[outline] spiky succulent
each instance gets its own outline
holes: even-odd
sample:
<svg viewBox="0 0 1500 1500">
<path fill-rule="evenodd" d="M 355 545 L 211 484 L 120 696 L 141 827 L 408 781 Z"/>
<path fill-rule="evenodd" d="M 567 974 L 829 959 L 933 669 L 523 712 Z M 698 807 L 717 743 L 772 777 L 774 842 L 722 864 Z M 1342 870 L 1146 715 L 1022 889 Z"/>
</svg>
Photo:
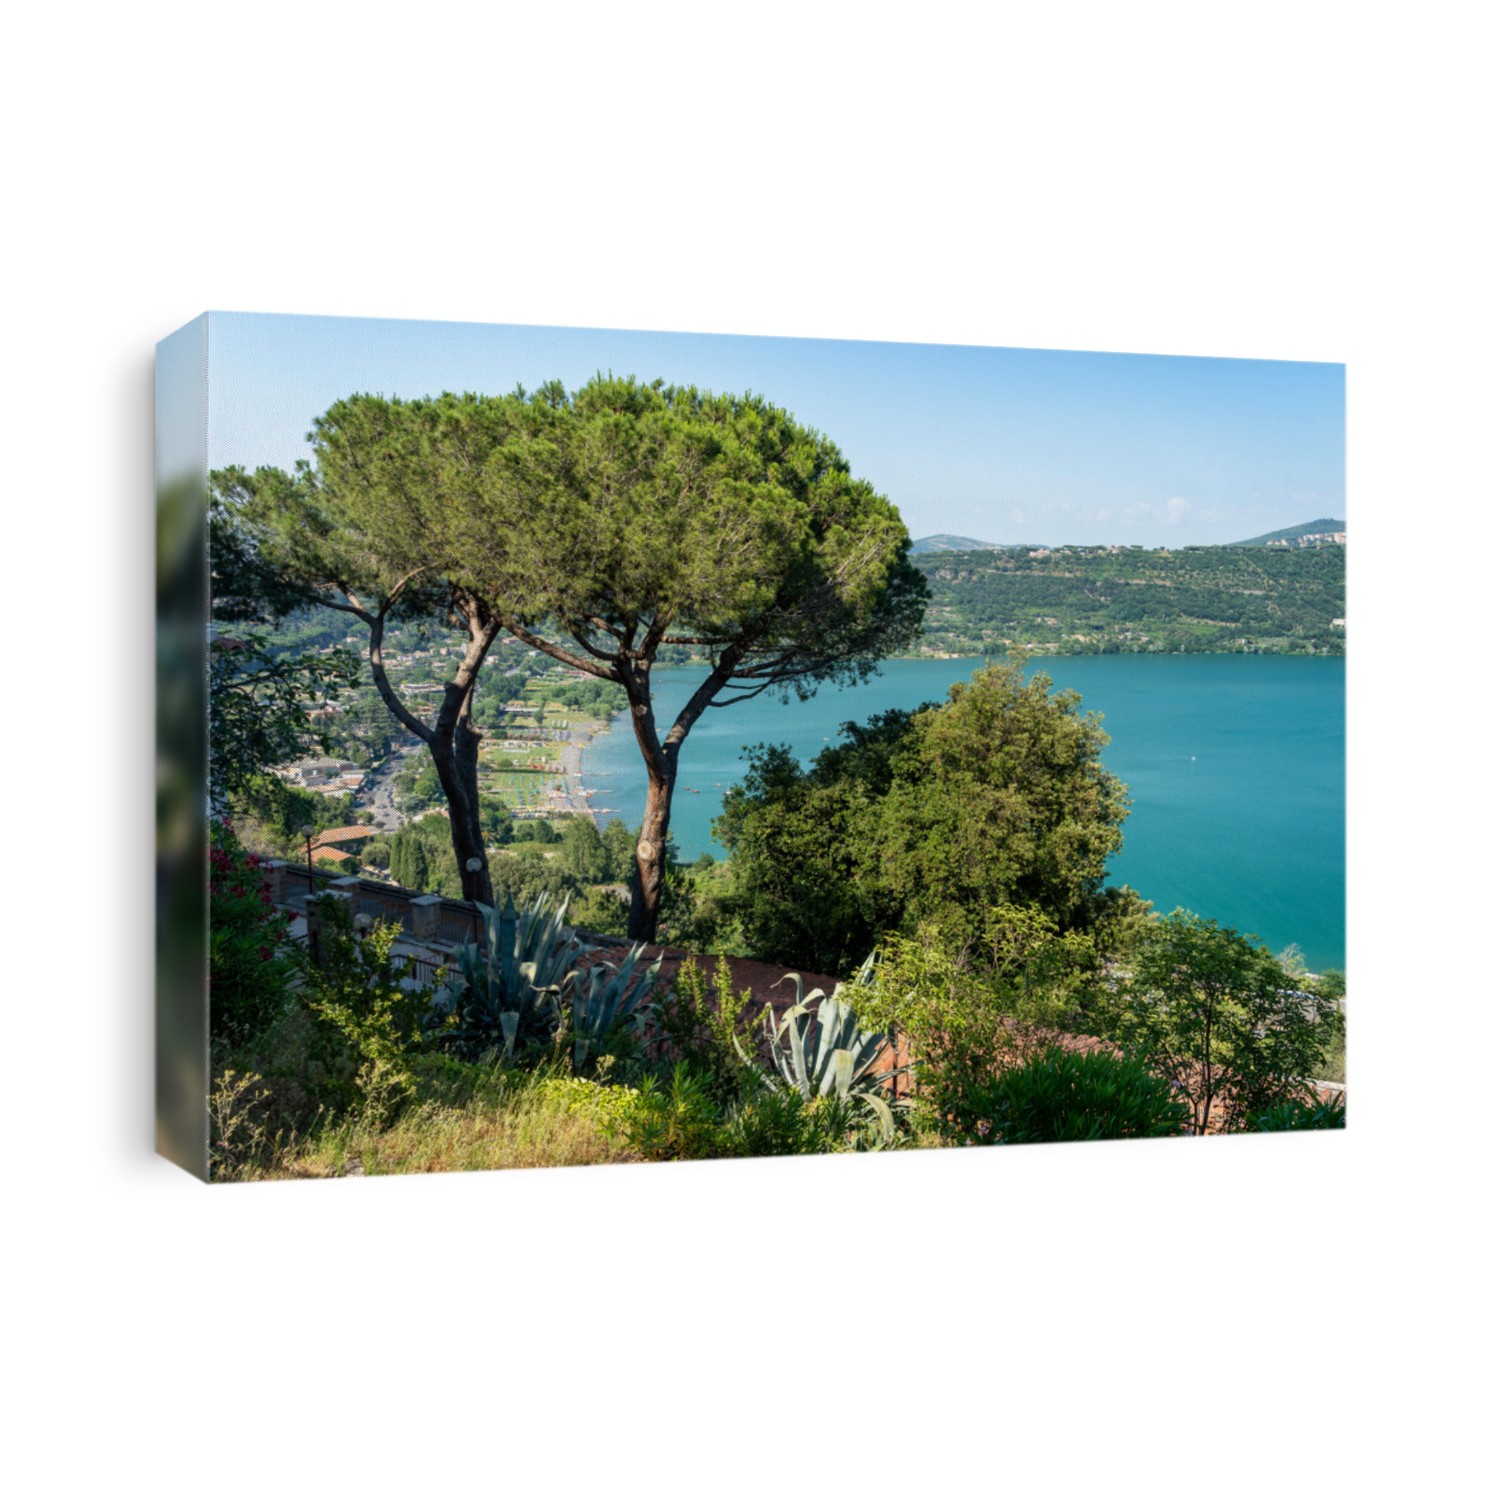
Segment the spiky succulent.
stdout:
<svg viewBox="0 0 1500 1500">
<path fill-rule="evenodd" d="M 555 906 L 544 893 L 522 914 L 508 914 L 478 903 L 485 928 L 482 942 L 464 944 L 454 951 L 460 975 L 438 991 L 427 1025 L 449 1050 L 476 1057 L 493 1050 L 509 1062 L 519 1044 L 551 1038 L 559 1026 L 564 1003 L 578 979 L 577 960 L 591 951 L 565 922 L 567 899 Z"/>
<path fill-rule="evenodd" d="M 869 981 L 873 966 L 868 960 L 851 986 L 839 984 L 831 997 L 818 988 L 803 996 L 801 975 L 789 974 L 796 987 L 796 999 L 778 1023 L 768 1006 L 765 1023 L 770 1055 L 777 1072 L 775 1078 L 763 1074 L 771 1084 L 795 1090 L 808 1103 L 827 1098 L 867 1114 L 876 1130 L 878 1143 L 888 1145 L 895 1139 L 895 1112 L 905 1106 L 886 1087 L 904 1068 L 880 1068 L 878 1064 L 890 1041 L 884 1034 L 863 1029 L 846 990 Z"/>
<path fill-rule="evenodd" d="M 649 966 L 639 966 L 646 944 L 639 943 L 632 946 L 619 965 L 601 963 L 591 966 L 572 991 L 572 1016 L 574 1040 L 574 1069 L 581 1069 L 592 1052 L 604 1044 L 607 1039 L 622 1032 L 637 1033 L 643 1026 L 650 1007 L 662 961 L 660 956 Z"/>
</svg>

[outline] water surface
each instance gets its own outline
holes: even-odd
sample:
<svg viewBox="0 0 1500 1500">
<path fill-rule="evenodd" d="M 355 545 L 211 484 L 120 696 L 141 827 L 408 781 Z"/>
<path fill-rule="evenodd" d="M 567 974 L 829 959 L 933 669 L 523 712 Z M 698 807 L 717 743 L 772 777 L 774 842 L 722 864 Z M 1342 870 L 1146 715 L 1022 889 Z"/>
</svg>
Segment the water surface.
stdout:
<svg viewBox="0 0 1500 1500">
<path fill-rule="evenodd" d="M 1110 740 L 1104 762 L 1128 784 L 1131 802 L 1123 849 L 1110 866 L 1111 883 L 1128 883 L 1166 912 L 1180 905 L 1259 937 L 1276 951 L 1295 941 L 1313 969 L 1344 966 L 1344 660 L 1337 658 L 1230 655 L 1037 658 L 1031 668 L 1082 694 L 1082 709 L 1100 711 Z M 868 683 L 839 690 L 824 687 L 807 703 L 783 704 L 769 696 L 703 714 L 684 745 L 670 828 L 681 858 L 724 854 L 710 833 L 725 790 L 744 776 L 746 745 L 786 743 L 805 763 L 836 737 L 843 722 L 945 698 L 949 684 L 969 678 L 983 660 L 892 660 Z M 645 773 L 629 726 L 619 719 L 584 755 L 584 775 L 600 805 L 638 826 L 645 802 Z M 653 677 L 658 719 L 668 724 L 702 678 L 703 668 L 659 668 Z"/>
</svg>

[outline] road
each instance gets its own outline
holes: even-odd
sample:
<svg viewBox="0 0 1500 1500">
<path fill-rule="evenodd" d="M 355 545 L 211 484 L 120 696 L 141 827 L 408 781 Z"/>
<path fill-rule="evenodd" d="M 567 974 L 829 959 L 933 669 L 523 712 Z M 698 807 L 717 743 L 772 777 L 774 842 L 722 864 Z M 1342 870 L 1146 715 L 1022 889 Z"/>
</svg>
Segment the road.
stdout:
<svg viewBox="0 0 1500 1500">
<path fill-rule="evenodd" d="M 389 756 L 384 766 L 355 797 L 354 807 L 369 824 L 382 832 L 392 832 L 405 821 L 401 813 L 396 809 L 393 796 L 395 775 L 405 762 L 407 756 L 423 752 L 423 746 L 400 748 Z"/>
</svg>

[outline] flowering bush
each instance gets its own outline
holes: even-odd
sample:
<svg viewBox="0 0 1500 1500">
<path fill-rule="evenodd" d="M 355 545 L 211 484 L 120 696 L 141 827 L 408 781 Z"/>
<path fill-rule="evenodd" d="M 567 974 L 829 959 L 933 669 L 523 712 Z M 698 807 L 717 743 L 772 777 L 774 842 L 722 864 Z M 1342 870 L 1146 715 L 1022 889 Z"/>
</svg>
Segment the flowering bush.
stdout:
<svg viewBox="0 0 1500 1500">
<path fill-rule="evenodd" d="M 294 967 L 286 930 L 291 919 L 272 905 L 259 860 L 241 848 L 228 822 L 216 821 L 210 825 L 209 885 L 210 987 L 210 1029 L 214 1044 L 236 1046 L 262 1033 L 283 1012 Z"/>
</svg>

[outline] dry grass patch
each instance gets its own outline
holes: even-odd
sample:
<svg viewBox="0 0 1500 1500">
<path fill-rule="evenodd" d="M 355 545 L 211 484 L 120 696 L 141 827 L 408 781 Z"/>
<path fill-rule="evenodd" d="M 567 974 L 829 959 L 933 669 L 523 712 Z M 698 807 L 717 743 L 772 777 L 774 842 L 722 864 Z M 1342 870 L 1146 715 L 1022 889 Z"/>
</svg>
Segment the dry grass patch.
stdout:
<svg viewBox="0 0 1500 1500">
<path fill-rule="evenodd" d="M 336 1176 L 359 1172 L 370 1175 L 584 1165 L 641 1160 L 606 1128 L 608 1091 L 585 1085 L 567 1086 L 543 1076 L 518 1078 L 499 1075 L 462 1105 L 428 1100 L 407 1110 L 392 1124 L 379 1130 L 353 1122 L 332 1127 L 301 1142 L 278 1163 L 278 1176 Z"/>
</svg>

